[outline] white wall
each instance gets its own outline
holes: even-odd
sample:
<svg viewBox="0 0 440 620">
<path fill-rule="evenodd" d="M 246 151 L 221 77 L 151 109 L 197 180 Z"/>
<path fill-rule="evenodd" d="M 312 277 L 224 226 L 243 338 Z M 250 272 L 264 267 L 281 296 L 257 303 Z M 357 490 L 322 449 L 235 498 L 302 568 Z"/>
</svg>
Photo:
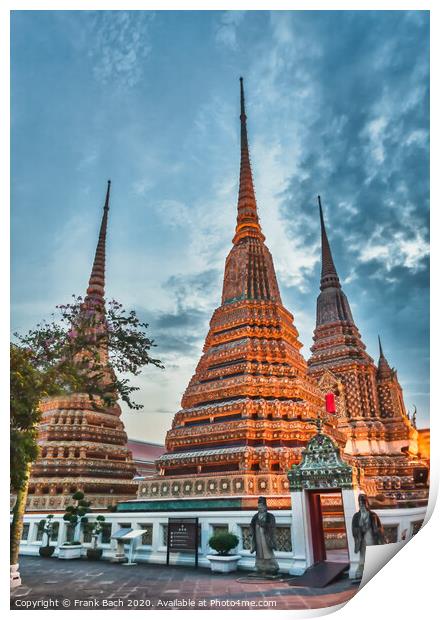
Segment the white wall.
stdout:
<svg viewBox="0 0 440 620">
<path fill-rule="evenodd" d="M 254 511 L 204 512 L 197 515 L 192 512 L 184 512 L 150 513 L 146 512 L 132 513 L 100 513 L 105 516 L 106 522 L 112 524 L 112 535 L 120 528 L 119 523 L 129 523 L 133 529 L 140 529 L 138 524 L 151 523 L 153 527 L 152 546 L 141 546 L 141 539 L 137 540 L 133 561 L 162 564 L 166 563 L 166 547 L 163 543 L 162 534 L 162 527 L 168 523 L 168 518 L 185 518 L 199 516 L 199 522 L 201 526 L 201 546 L 199 550 L 199 566 L 210 567 L 209 560 L 206 559 L 206 555 L 213 552 L 208 545 L 208 540 L 212 535 L 213 525 L 228 525 L 229 531 L 237 535 L 240 541 L 236 552 L 243 557 L 239 562 L 239 568 L 246 569 L 254 569 L 255 555 L 243 548 L 241 526 L 249 526 L 252 516 L 256 513 Z M 24 523 L 30 523 L 30 529 L 27 541 L 22 541 L 19 552 L 23 555 L 38 555 L 38 550 L 42 543 L 36 540 L 38 524 L 41 519 L 46 518 L 46 514 L 33 513 L 25 515 Z M 186 553 L 170 553 L 170 564 L 177 564 L 190 566 L 194 564 L 194 554 Z M 292 552 L 277 552 L 276 556 L 282 571 L 287 572 L 292 559 Z M 275 511 L 277 525 L 290 526 L 291 522 L 290 510 Z M 61 514 L 54 517 L 54 521 L 60 521 L 60 529 L 58 539 L 58 545 L 65 541 L 66 535 L 66 527 Z M 115 540 L 109 544 L 99 545 L 104 549 L 103 557 L 109 559 L 114 555 Z M 93 521 L 93 515 L 89 514 L 89 522 Z M 86 543 L 83 547 L 88 548 L 91 543 Z M 56 550 L 53 556 L 58 556 Z M 127 554 L 129 548 L 127 544 Z"/>
<path fill-rule="evenodd" d="M 133 529 L 139 529 L 139 524 L 146 523 L 153 525 L 152 545 L 142 546 L 140 538 L 136 542 L 136 547 L 133 560 L 137 562 L 166 563 L 166 547 L 163 543 L 162 534 L 162 527 L 167 524 L 169 518 L 185 518 L 197 516 L 194 512 L 182 512 L 99 513 L 95 515 L 104 514 L 107 523 L 112 523 L 112 535 L 120 528 L 119 523 L 129 523 Z M 236 552 L 242 556 L 238 567 L 242 569 L 254 569 L 255 555 L 243 548 L 241 526 L 248 526 L 255 511 L 205 512 L 198 514 L 201 527 L 201 546 L 199 550 L 199 566 L 209 567 L 209 562 L 206 558 L 206 554 L 213 553 L 208 544 L 214 525 L 228 525 L 229 531 L 237 535 L 240 541 Z M 400 540 L 405 530 L 407 539 L 411 536 L 411 524 L 424 518 L 426 508 L 376 510 L 384 525 L 398 525 L 398 540 Z M 42 542 L 36 541 L 38 522 L 47 517 L 46 513 L 31 513 L 24 516 L 24 522 L 30 524 L 28 539 L 21 542 L 20 551 L 21 555 L 37 555 Z M 293 553 L 276 551 L 275 554 L 282 572 L 288 572 L 292 565 Z M 170 553 L 170 563 L 191 566 L 194 562 L 194 555 L 187 553 Z M 291 526 L 291 510 L 273 511 L 278 526 Z M 57 543 L 51 541 L 51 545 L 62 544 L 66 538 L 66 526 L 61 514 L 54 516 L 54 521 L 60 521 L 59 535 Z M 103 557 L 109 559 L 114 556 L 115 540 L 108 544 L 101 545 L 104 551 Z M 93 520 L 93 514 L 89 514 L 89 522 Z M 84 548 L 90 547 L 90 543 L 85 543 Z M 54 556 L 58 556 L 56 550 Z"/>
</svg>

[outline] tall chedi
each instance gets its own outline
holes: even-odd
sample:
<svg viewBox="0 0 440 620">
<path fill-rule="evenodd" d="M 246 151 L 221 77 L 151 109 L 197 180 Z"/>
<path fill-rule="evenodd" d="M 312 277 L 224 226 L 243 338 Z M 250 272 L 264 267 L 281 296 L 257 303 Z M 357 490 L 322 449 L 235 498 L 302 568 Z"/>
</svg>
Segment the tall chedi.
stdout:
<svg viewBox="0 0 440 620">
<path fill-rule="evenodd" d="M 207 498 L 235 498 L 236 504 L 256 506 L 255 497 L 264 493 L 272 507 L 290 506 L 289 488 L 285 473 L 292 464 L 299 462 L 302 449 L 316 431 L 313 421 L 323 407 L 324 400 L 314 381 L 308 378 L 306 363 L 300 352 L 301 346 L 292 315 L 282 304 L 271 254 L 266 246 L 258 215 L 249 154 L 243 83 L 240 79 L 241 114 L 241 156 L 237 222 L 231 251 L 226 259 L 221 305 L 214 311 L 200 361 L 182 399 L 182 409 L 175 415 L 172 426 L 166 437 L 166 452 L 156 463 L 159 475 L 140 484 L 140 498 L 205 498 L 204 506 L 210 505 Z"/>
<path fill-rule="evenodd" d="M 137 486 L 132 480 L 136 469 L 127 446 L 127 438 L 121 417 L 121 410 L 118 403 L 111 407 L 97 407 L 86 394 L 72 394 L 63 396 L 46 398 L 40 405 L 42 416 L 38 431 L 39 457 L 33 465 L 29 485 L 28 510 L 62 510 L 71 500 L 72 493 L 79 489 L 84 492 L 94 508 L 103 508 L 134 496 Z M 106 330 L 104 293 L 105 287 L 105 260 L 107 225 L 110 195 L 110 184 L 109 180 L 96 252 L 87 291 L 80 311 L 95 313 L 96 329 Z M 104 364 L 109 360 L 106 346 L 100 348 L 99 353 Z"/>
<path fill-rule="evenodd" d="M 342 289 L 333 259 L 327 235 L 320 198 L 318 197 L 321 231 L 322 263 L 320 291 L 317 301 L 316 326 L 313 339 L 312 354 L 308 362 L 309 375 L 317 380 L 322 391 L 335 394 L 337 426 L 346 436 L 345 457 L 362 470 L 364 478 L 364 487 L 370 496 L 382 496 L 392 502 L 407 501 L 425 496 L 425 491 L 415 488 L 415 471 L 424 464 L 417 457 L 417 433 L 406 416 L 401 387 L 395 370 L 391 369 L 383 354 L 381 345 L 378 367 L 368 354 L 352 315 L 349 303 Z"/>
</svg>

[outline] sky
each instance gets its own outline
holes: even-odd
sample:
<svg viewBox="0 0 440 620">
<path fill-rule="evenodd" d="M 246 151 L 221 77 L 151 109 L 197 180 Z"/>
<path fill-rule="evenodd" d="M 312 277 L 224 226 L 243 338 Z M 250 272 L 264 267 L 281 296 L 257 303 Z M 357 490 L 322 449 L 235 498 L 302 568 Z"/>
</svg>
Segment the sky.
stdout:
<svg viewBox="0 0 440 620">
<path fill-rule="evenodd" d="M 407 408 L 418 407 L 418 427 L 429 425 L 429 21 L 428 12 L 378 11 L 184 11 L 17 11 L 11 17 L 12 331 L 27 331 L 73 294 L 84 294 L 94 256 L 107 179 L 113 180 L 107 246 L 107 296 L 122 302 L 149 323 L 149 333 L 157 345 L 153 354 L 165 363 L 165 371 L 149 366 L 135 381 L 143 411 L 124 410 L 123 418 L 129 437 L 162 443 L 200 356 L 212 312 L 220 303 L 224 260 L 230 248 L 235 226 L 239 165 L 239 75 L 244 77 L 252 167 L 260 220 L 273 257 L 284 305 L 293 313 L 306 360 L 310 354 L 320 276 L 320 238 L 316 195 L 321 194 L 334 261 L 368 352 L 377 360 L 379 332 L 388 362 L 397 369 Z"/>
</svg>

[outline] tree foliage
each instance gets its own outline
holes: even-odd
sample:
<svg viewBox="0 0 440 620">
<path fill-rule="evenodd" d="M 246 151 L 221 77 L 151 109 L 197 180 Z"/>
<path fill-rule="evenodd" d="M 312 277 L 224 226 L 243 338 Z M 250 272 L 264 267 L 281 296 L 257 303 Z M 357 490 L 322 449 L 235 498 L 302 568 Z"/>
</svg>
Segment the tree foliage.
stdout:
<svg viewBox="0 0 440 620">
<path fill-rule="evenodd" d="M 14 334 L 15 342 L 11 344 L 11 484 L 14 490 L 20 489 L 26 482 L 26 465 L 37 458 L 36 427 L 40 419 L 39 402 L 48 396 L 77 393 L 87 394 L 93 407 L 113 406 L 120 397 L 131 409 L 139 409 L 143 406 L 134 402 L 132 396 L 139 388 L 131 384 L 128 375 L 137 376 L 145 365 L 150 364 L 163 368 L 161 361 L 150 356 L 150 349 L 156 345 L 147 335 L 148 324 L 140 320 L 134 311 L 127 311 L 118 301 L 112 300 L 106 303 L 100 300 L 73 296 L 72 302 L 64 305 L 59 305 L 49 319 L 42 322 L 25 334 Z"/>
<path fill-rule="evenodd" d="M 44 376 L 33 365 L 31 352 L 16 345 L 12 344 L 10 348 L 10 403 L 11 407 L 10 424 L 10 438 L 11 444 L 10 459 L 11 487 L 16 491 L 22 488 L 26 481 L 26 468 L 28 463 L 36 458 L 38 454 L 36 442 L 36 425 L 40 419 L 39 402 L 47 392 L 47 387 L 44 380 Z"/>
<path fill-rule="evenodd" d="M 135 311 L 128 311 L 118 302 L 114 300 L 104 303 L 99 300 L 94 300 L 73 296 L 73 302 L 58 306 L 49 320 L 43 322 L 23 336 L 16 334 L 20 344 L 33 352 L 33 362 L 36 368 L 45 373 L 52 373 L 52 379 L 57 382 L 60 389 L 74 393 L 87 393 L 91 399 L 103 399 L 106 405 L 112 404 L 119 396 L 131 409 L 139 409 L 143 407 L 132 400 L 132 394 L 140 388 L 131 384 L 126 375 L 138 376 L 145 365 L 152 364 L 163 369 L 161 361 L 150 356 L 150 350 L 155 346 L 154 341 L 147 336 L 148 324 L 140 320 Z"/>
<path fill-rule="evenodd" d="M 89 512 L 88 508 L 91 506 L 91 502 L 86 500 L 83 492 L 78 491 L 73 494 L 72 499 L 75 501 L 75 505 L 70 505 L 66 507 L 66 511 L 63 516 L 63 520 L 68 523 L 72 527 L 76 527 L 79 522 L 83 523 L 87 523 L 89 521 L 85 515 Z"/>
</svg>

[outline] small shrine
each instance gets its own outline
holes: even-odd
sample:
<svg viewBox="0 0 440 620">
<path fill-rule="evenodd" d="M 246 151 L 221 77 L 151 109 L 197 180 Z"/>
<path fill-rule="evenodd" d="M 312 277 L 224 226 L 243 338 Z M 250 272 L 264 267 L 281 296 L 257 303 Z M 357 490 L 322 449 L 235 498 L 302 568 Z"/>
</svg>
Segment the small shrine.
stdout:
<svg viewBox="0 0 440 620">
<path fill-rule="evenodd" d="M 303 453 L 301 462 L 290 469 L 287 474 L 291 493 L 293 563 L 289 573 L 300 576 L 310 567 L 322 562 L 334 561 L 349 564 L 350 578 L 355 575 L 359 562 L 359 554 L 354 552 L 354 541 L 351 535 L 351 525 L 353 516 L 358 510 L 358 500 L 359 490 L 357 477 L 354 468 L 344 461 L 337 445 L 328 435 L 322 433 L 320 421 L 318 421 L 318 432 L 308 443 Z M 342 505 L 345 528 L 345 547 L 334 554 L 326 548 L 322 506 L 323 496 L 335 495 Z"/>
</svg>

